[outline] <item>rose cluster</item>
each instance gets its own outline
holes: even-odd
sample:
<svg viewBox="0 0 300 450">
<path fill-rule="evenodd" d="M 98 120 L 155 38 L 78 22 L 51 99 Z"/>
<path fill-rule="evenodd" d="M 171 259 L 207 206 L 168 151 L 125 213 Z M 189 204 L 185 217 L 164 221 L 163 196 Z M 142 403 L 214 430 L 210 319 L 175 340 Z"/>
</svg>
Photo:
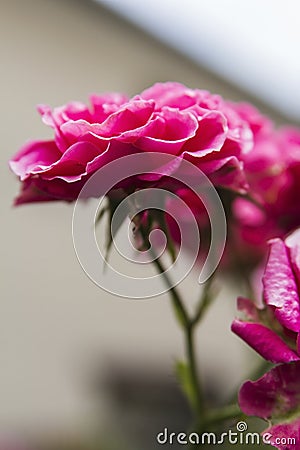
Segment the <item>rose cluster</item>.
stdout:
<svg viewBox="0 0 300 450">
<path fill-rule="evenodd" d="M 233 321 L 232 330 L 265 359 L 276 365 L 258 381 L 247 381 L 240 390 L 239 404 L 245 414 L 258 416 L 270 422 L 268 430 L 274 439 L 287 436 L 296 439 L 297 445 L 284 446 L 273 441 L 272 445 L 280 449 L 296 450 L 300 444 L 300 231 L 295 231 L 300 225 L 300 130 L 294 127 L 275 128 L 271 120 L 249 104 L 231 102 L 204 90 L 190 89 L 180 83 L 169 82 L 156 84 L 132 98 L 116 93 L 91 96 L 88 105 L 77 101 L 54 109 L 44 105 L 37 107 L 43 122 L 53 129 L 53 139 L 29 141 L 11 160 L 9 165 L 21 182 L 21 191 L 14 204 L 55 200 L 74 201 L 89 178 L 101 168 L 120 157 L 142 153 L 154 155 L 168 154 L 171 160 L 152 181 L 154 187 L 167 185 L 172 190 L 172 176 L 184 160 L 189 161 L 204 173 L 218 190 L 226 210 L 229 233 L 226 259 L 254 268 L 253 264 L 267 260 L 262 280 L 261 297 L 251 299 L 242 297 L 238 299 L 238 308 L 245 318 Z M 209 221 L 203 204 L 189 188 L 173 184 L 173 189 L 190 208 L 200 227 L 205 229 Z M 115 187 L 122 190 L 121 198 L 142 187 L 147 179 L 147 187 L 151 179 L 137 177 L 129 183 Z M 174 241 L 180 240 L 176 226 L 168 217 L 167 223 Z M 168 210 L 179 208 L 175 200 Z"/>
</svg>

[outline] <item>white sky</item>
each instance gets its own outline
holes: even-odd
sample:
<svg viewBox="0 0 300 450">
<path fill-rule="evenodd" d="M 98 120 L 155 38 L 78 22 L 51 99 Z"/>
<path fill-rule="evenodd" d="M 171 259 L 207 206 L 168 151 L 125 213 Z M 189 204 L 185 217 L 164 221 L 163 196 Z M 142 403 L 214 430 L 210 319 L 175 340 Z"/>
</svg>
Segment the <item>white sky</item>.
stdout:
<svg viewBox="0 0 300 450">
<path fill-rule="evenodd" d="M 255 94 L 293 118 L 300 120 L 300 0 L 98 0 L 99 2 L 117 10 L 129 19 L 143 27 L 162 40 L 188 55 L 201 64 Z"/>
</svg>

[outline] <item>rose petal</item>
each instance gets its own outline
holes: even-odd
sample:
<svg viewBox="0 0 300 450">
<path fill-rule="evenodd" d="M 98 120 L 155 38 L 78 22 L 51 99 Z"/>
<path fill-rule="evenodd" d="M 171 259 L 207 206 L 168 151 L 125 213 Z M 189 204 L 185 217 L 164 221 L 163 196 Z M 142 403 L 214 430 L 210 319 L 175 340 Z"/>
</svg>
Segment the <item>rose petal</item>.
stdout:
<svg viewBox="0 0 300 450">
<path fill-rule="evenodd" d="M 108 139 L 122 135 L 128 137 L 132 134 L 133 130 L 139 129 L 147 125 L 154 109 L 154 102 L 136 101 L 124 105 L 119 109 L 108 117 L 103 123 L 90 123 L 84 120 L 68 121 L 61 126 L 61 131 L 70 143 L 76 142 L 77 139 L 89 133 Z"/>
<path fill-rule="evenodd" d="M 291 234 L 285 239 L 285 243 L 289 250 L 289 254 L 293 269 L 294 272 L 298 283 L 298 286 L 300 286 L 300 227 L 299 229 L 295 231 Z"/>
<path fill-rule="evenodd" d="M 21 190 L 14 202 L 14 205 L 17 206 L 28 203 L 54 201 L 74 201 L 78 196 L 83 186 L 84 182 L 82 181 L 75 183 L 68 183 L 59 179 L 51 180 L 45 180 L 38 178 L 29 178 L 24 181 L 21 186 Z"/>
<path fill-rule="evenodd" d="M 125 95 L 121 93 L 108 93 L 103 95 L 95 94 L 90 95 L 90 100 L 92 107 L 92 113 L 91 111 L 92 118 L 92 122 L 101 123 L 110 115 L 115 112 L 123 105 L 129 101 L 129 98 Z"/>
<path fill-rule="evenodd" d="M 228 188 L 232 189 L 241 193 L 246 193 L 248 189 L 248 183 L 246 179 L 242 164 L 235 156 L 222 159 L 217 159 L 213 161 L 205 162 L 199 161 L 198 167 L 205 173 L 209 175 L 210 180 L 217 186 L 224 186 Z"/>
<path fill-rule="evenodd" d="M 41 170 L 45 170 L 59 159 L 60 159 L 62 155 L 56 145 L 54 141 L 31 141 L 25 145 L 20 150 L 9 163 L 10 167 L 15 174 L 19 176 L 21 180 L 24 180 L 30 176 L 37 168 L 41 168 Z"/>
<path fill-rule="evenodd" d="M 252 202 L 244 198 L 236 198 L 233 203 L 232 209 L 234 216 L 239 222 L 242 226 L 257 227 L 263 225 L 266 219 L 266 215 L 264 211 L 259 207 Z"/>
<path fill-rule="evenodd" d="M 195 136 L 192 139 L 188 140 L 184 147 L 185 153 L 195 157 L 202 157 L 214 151 L 220 152 L 225 141 L 228 129 L 226 120 L 223 114 L 216 112 L 209 112 L 203 116 L 199 122 L 199 126 Z"/>
<path fill-rule="evenodd" d="M 236 334 L 264 358 L 273 363 L 279 363 L 295 361 L 299 360 L 300 358 L 295 352 L 291 350 L 288 346 L 276 333 L 265 326 L 258 323 L 245 322 L 237 319 L 232 322 L 231 330 Z"/>
<path fill-rule="evenodd" d="M 147 123 L 151 116 L 153 112 L 154 108 L 154 102 L 138 101 L 134 102 L 130 102 L 122 106 L 118 111 L 111 115 L 100 125 L 95 124 L 95 133 L 101 136 L 106 137 L 111 137 L 116 136 L 120 134 L 140 127 Z"/>
<path fill-rule="evenodd" d="M 300 309 L 297 285 L 295 279 L 286 247 L 283 241 L 279 239 L 275 239 L 271 241 L 270 254 L 263 279 L 264 289 L 264 297 L 267 304 L 275 307 L 275 316 L 282 325 L 292 331 L 297 332 L 300 330 Z"/>
<path fill-rule="evenodd" d="M 194 136 L 198 127 L 198 123 L 194 116 L 190 113 L 168 108 L 164 108 L 162 112 L 156 116 L 160 119 L 155 122 L 156 126 L 149 130 L 149 134 L 138 139 L 135 144 L 139 148 L 145 151 L 157 151 L 177 155 L 187 140 Z"/>
<path fill-rule="evenodd" d="M 48 105 L 38 105 L 37 109 L 42 117 L 43 122 L 47 125 L 51 127 L 55 130 L 55 141 L 58 147 L 61 151 L 65 151 L 68 147 L 68 143 L 61 131 L 61 126 L 66 122 L 70 120 L 77 120 L 79 119 L 87 121 L 91 121 L 91 115 L 87 105 L 81 102 L 71 102 L 63 106 L 57 107 L 52 110 Z"/>
<path fill-rule="evenodd" d="M 33 174 L 41 174 L 42 178 L 45 179 L 51 180 L 55 178 L 59 178 L 69 182 L 74 182 L 80 180 L 86 173 L 86 165 L 99 154 L 99 149 L 92 144 L 87 142 L 78 142 L 67 149 L 60 159 L 47 168 L 38 166 L 30 172 Z M 107 147 L 107 143 L 106 146 L 103 150 L 104 152 Z"/>
<path fill-rule="evenodd" d="M 299 450 L 300 440 L 300 419 L 297 419 L 289 423 L 286 423 L 275 425 L 269 428 L 262 433 L 263 435 L 268 437 L 268 439 L 272 446 L 280 450 Z"/>
<path fill-rule="evenodd" d="M 277 366 L 269 371 L 256 381 L 248 381 L 244 383 L 239 392 L 239 405 L 244 413 L 251 416 L 253 415 L 265 419 L 273 419 L 284 420 L 285 416 L 289 415 L 294 412 L 299 414 L 300 400 L 300 386 L 299 382 L 300 376 L 300 361 L 288 364 L 284 364 Z"/>
<path fill-rule="evenodd" d="M 158 110 L 166 106 L 174 108 L 184 109 L 189 107 L 195 104 L 195 90 L 190 89 L 180 83 L 174 82 L 167 82 L 165 83 L 157 83 L 145 90 L 140 94 L 140 98 L 147 100 L 154 100 L 156 105 L 156 109 Z"/>
</svg>

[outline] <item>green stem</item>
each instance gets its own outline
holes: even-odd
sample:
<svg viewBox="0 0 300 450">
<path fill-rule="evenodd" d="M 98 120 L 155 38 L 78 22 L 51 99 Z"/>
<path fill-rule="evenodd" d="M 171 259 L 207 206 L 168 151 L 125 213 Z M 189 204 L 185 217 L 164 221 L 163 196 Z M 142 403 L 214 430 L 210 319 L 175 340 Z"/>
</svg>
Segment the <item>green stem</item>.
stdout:
<svg viewBox="0 0 300 450">
<path fill-rule="evenodd" d="M 189 326 L 189 319 L 188 314 L 177 290 L 173 285 L 167 274 L 161 262 L 157 258 L 153 260 L 153 263 L 156 267 L 158 271 L 163 277 L 165 282 L 168 287 L 176 317 L 177 317 L 180 324 L 185 331 Z"/>
<path fill-rule="evenodd" d="M 191 321 L 192 321 L 193 326 L 197 324 L 203 317 L 206 311 L 211 304 L 212 299 L 217 297 L 216 296 L 216 295 L 212 296 L 211 294 L 211 290 L 213 278 L 213 274 L 209 279 L 204 286 L 195 314 Z"/>
<path fill-rule="evenodd" d="M 189 319 L 188 314 L 177 290 L 172 284 L 172 282 L 169 277 L 162 263 L 156 255 L 152 247 L 149 249 L 153 259 L 153 263 L 158 271 L 163 277 L 166 284 L 169 289 L 169 291 L 176 316 L 181 326 L 185 329 L 189 326 Z M 144 229 L 143 225 L 139 225 L 139 231 L 145 244 L 148 248 L 149 244 L 149 240 L 148 238 L 149 232 Z"/>
<path fill-rule="evenodd" d="M 190 322 L 188 326 L 185 331 L 186 349 L 187 358 L 189 363 L 191 383 L 193 387 L 195 403 L 195 407 L 198 419 L 198 421 L 202 421 L 204 416 L 205 410 L 205 406 L 204 401 L 203 394 L 199 378 L 194 345 L 194 339 L 195 323 Z"/>
<path fill-rule="evenodd" d="M 183 302 L 176 288 L 174 287 L 161 261 L 156 256 L 152 248 L 151 251 L 153 258 L 153 262 L 159 272 L 163 277 L 165 282 L 168 287 L 176 317 L 177 317 L 184 333 L 186 353 L 190 372 L 190 379 L 194 395 L 195 407 L 196 412 L 199 419 L 203 417 L 204 411 L 204 405 L 202 391 L 200 384 L 197 367 L 194 342 L 194 335 L 195 327 L 198 321 L 195 318 L 191 319 L 188 314 Z M 148 232 L 141 225 L 139 229 L 145 244 L 149 245 L 148 236 Z"/>
<path fill-rule="evenodd" d="M 190 383 L 193 395 L 193 406 L 195 410 L 197 425 L 202 424 L 207 424 L 208 419 L 213 420 L 206 413 L 203 393 L 198 371 L 194 341 L 196 328 L 198 324 L 203 317 L 210 304 L 213 297 L 211 291 L 213 277 L 206 283 L 202 291 L 201 297 L 194 315 L 190 317 L 177 289 L 172 285 L 172 281 L 169 277 L 162 262 L 156 255 L 151 245 L 150 249 L 153 259 L 153 263 L 158 271 L 162 276 L 169 290 L 170 295 L 175 313 L 184 333 L 185 343 L 185 349 L 188 367 Z M 145 246 L 149 249 L 149 236 L 150 226 L 145 226 L 145 224 L 139 223 L 138 228 Z"/>
</svg>

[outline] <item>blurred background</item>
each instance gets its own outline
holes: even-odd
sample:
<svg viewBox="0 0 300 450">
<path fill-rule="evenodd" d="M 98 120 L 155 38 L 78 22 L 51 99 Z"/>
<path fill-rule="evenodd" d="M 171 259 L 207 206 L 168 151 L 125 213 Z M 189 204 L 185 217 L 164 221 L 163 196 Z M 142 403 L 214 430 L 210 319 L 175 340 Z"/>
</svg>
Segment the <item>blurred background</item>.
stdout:
<svg viewBox="0 0 300 450">
<path fill-rule="evenodd" d="M 279 124 L 286 122 L 299 123 L 300 95 L 300 60 L 297 56 L 300 41 L 299 28 L 296 23 L 300 10 L 299 2 L 291 0 L 284 1 L 193 0 L 183 1 L 85 0 L 0 0 L 1 102 L 1 228 L 0 375 L 0 449 L 11 448 L 3 442 L 18 441 L 22 450 L 27 439 L 38 441 L 38 448 L 72 448 L 70 442 L 79 448 L 150 450 L 157 447 L 155 436 L 166 426 L 173 430 L 184 431 L 189 421 L 189 412 L 173 374 L 174 363 L 183 353 L 181 333 L 175 321 L 166 295 L 154 299 L 138 301 L 120 299 L 106 293 L 90 282 L 78 263 L 72 244 L 71 225 L 73 206 L 63 204 L 31 205 L 13 209 L 12 201 L 18 189 L 18 182 L 8 169 L 7 161 L 27 139 L 51 137 L 51 131 L 44 127 L 35 110 L 35 104 L 44 103 L 54 106 L 73 100 L 86 101 L 89 94 L 95 92 L 118 91 L 133 95 L 157 81 L 175 80 L 193 87 L 206 89 L 231 99 L 251 101 Z M 254 356 L 229 330 L 235 311 L 235 292 L 229 287 L 218 299 L 198 333 L 199 360 L 208 395 L 217 402 L 230 396 L 246 375 Z M 192 275 L 180 287 L 185 294 L 189 292 L 191 305 L 197 297 L 196 276 Z"/>
</svg>

